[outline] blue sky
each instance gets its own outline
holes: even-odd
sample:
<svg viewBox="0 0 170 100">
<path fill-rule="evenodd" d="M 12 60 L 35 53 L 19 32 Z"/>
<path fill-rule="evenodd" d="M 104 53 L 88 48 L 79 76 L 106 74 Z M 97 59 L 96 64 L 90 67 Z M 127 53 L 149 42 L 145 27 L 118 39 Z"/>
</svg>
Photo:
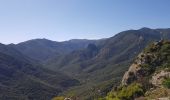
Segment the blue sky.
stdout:
<svg viewBox="0 0 170 100">
<path fill-rule="evenodd" d="M 138 29 L 142 27 L 159 28 L 170 28 L 170 0 L 0 0 L 0 42 L 5 44 L 12 43 L 17 43 L 19 42 L 37 38 L 45 38 L 57 41 L 62 41 L 72 39 L 84 39 L 82 38 L 90 39 L 94 39 L 110 37 L 119 32 L 130 29 Z"/>
</svg>

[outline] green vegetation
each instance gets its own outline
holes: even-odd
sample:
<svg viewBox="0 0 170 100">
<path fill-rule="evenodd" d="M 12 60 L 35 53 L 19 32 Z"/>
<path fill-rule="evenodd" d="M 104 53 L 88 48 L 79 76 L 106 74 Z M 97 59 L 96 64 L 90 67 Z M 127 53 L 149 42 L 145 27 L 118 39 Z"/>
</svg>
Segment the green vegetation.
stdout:
<svg viewBox="0 0 170 100">
<path fill-rule="evenodd" d="M 143 91 L 141 84 L 137 83 L 134 83 L 130 84 L 130 85 L 126 87 L 127 86 L 124 86 L 120 89 L 115 92 L 113 92 L 109 93 L 107 97 L 106 96 L 106 100 L 112 100 L 110 99 L 117 100 L 123 100 L 121 99 L 126 100 L 132 100 L 132 98 L 137 97 L 143 95 L 144 92 Z"/>
<path fill-rule="evenodd" d="M 93 84 L 92 88 L 91 85 L 93 83 L 89 82 L 90 83 L 82 85 L 75 87 L 73 87 L 73 89 L 68 90 L 67 93 L 63 93 L 66 94 L 67 97 L 74 97 L 78 95 L 82 96 L 81 97 L 81 100 L 95 100 L 106 96 L 108 92 L 110 92 L 114 84 L 116 84 L 116 81 L 118 80 L 110 80 L 112 81 L 107 81 L 95 84 L 95 85 Z"/>
<path fill-rule="evenodd" d="M 169 88 L 170 88 L 170 78 L 168 78 L 164 80 L 162 84 L 163 84 L 164 87 Z"/>
<path fill-rule="evenodd" d="M 166 97 L 170 96 L 170 90 L 166 88 L 164 88 L 160 87 L 162 88 L 157 88 L 151 91 L 147 91 L 146 95 L 145 93 L 145 98 L 148 98 L 145 100 L 153 100 L 154 98 L 154 100 L 158 98 L 165 97 Z"/>
<path fill-rule="evenodd" d="M 167 52 L 167 54 L 170 50 L 170 44 L 167 40 L 166 42 L 165 40 L 164 45 L 162 45 L 161 50 L 161 52 Z"/>
<path fill-rule="evenodd" d="M 7 50 L 3 53 L 0 52 L 0 85 L 1 83 L 0 88 L 1 92 L 0 96 L 0 100 L 48 100 L 62 92 L 65 89 L 71 86 L 77 85 L 78 81 L 67 76 L 59 72 L 49 70 L 41 67 L 41 65 L 40 65 L 28 62 L 30 61 L 25 60 L 23 55 L 19 55 L 22 57 L 20 59 L 14 55 L 7 55 L 8 51 Z"/>
<path fill-rule="evenodd" d="M 64 97 L 60 96 L 61 97 L 55 97 L 51 100 L 64 100 Z"/>
</svg>

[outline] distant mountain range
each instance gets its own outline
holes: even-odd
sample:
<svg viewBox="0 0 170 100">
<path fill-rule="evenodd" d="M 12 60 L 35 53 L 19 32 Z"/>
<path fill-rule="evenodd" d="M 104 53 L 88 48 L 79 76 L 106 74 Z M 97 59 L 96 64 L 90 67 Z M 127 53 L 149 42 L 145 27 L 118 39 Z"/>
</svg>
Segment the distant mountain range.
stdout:
<svg viewBox="0 0 170 100">
<path fill-rule="evenodd" d="M 78 39 L 62 42 L 57 42 L 45 39 L 33 39 L 35 40 L 31 40 L 17 44 L 18 45 L 13 45 L 13 47 L 17 49 L 19 51 L 25 55 L 26 55 L 31 58 L 38 61 L 43 62 L 54 57 L 58 57 L 57 56 L 66 54 L 70 53 L 70 52 L 81 48 L 85 48 L 89 43 L 93 43 L 96 41 L 94 40 L 78 40 Z"/>
<path fill-rule="evenodd" d="M 12 100 L 28 100 L 44 100 L 43 98 L 49 99 L 59 94 L 60 93 L 64 93 L 64 95 L 69 95 L 71 94 L 78 97 L 82 100 L 92 100 L 97 97 L 105 96 L 108 92 L 114 85 L 119 84 L 122 77 L 124 73 L 135 58 L 147 45 L 154 41 L 158 41 L 162 39 L 170 39 L 170 29 L 156 29 L 142 28 L 138 30 L 130 30 L 121 32 L 114 36 L 110 38 L 97 40 L 84 40 L 78 39 L 67 41 L 61 42 L 57 42 L 45 39 L 37 39 L 31 40 L 17 44 L 13 44 L 7 45 L 0 44 L 0 60 L 1 64 L 0 69 L 0 87 L 4 92 L 4 94 L 0 95 L 1 100 L 8 100 L 4 98 L 12 98 Z"/>
</svg>

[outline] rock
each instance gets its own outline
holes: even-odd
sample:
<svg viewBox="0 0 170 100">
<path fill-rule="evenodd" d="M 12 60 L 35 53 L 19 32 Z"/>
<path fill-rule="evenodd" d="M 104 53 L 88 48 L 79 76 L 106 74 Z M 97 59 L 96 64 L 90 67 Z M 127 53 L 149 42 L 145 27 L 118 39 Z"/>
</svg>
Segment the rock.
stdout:
<svg viewBox="0 0 170 100">
<path fill-rule="evenodd" d="M 156 68 L 159 64 L 160 62 L 157 56 L 152 52 L 147 52 L 143 51 L 145 52 L 140 53 L 137 57 L 133 64 L 131 65 L 129 69 L 124 75 L 122 81 L 122 85 L 126 85 L 130 84 L 135 81 L 142 81 L 143 78 L 149 76 L 147 75 L 151 75 L 154 71 L 152 70 L 156 69 Z M 163 45 L 163 41 L 161 40 L 162 41 L 155 42 L 153 45 L 153 47 L 157 46 L 158 48 L 155 49 L 161 48 L 159 47 Z"/>
<path fill-rule="evenodd" d="M 158 98 L 158 100 L 170 100 L 170 98 L 169 97 L 166 97 L 162 98 Z"/>
<path fill-rule="evenodd" d="M 152 59 L 154 55 L 152 55 L 149 53 L 140 53 L 137 58 L 134 62 L 130 67 L 129 69 L 124 75 L 122 79 L 122 85 L 126 85 L 130 84 L 135 81 L 142 79 L 142 77 L 144 77 L 148 75 L 149 74 L 148 70 L 145 69 L 147 68 L 140 66 L 142 65 L 146 65 L 150 62 L 151 62 L 150 58 L 152 57 Z"/>
<path fill-rule="evenodd" d="M 70 98 L 66 98 L 63 100 L 73 100 Z"/>
<path fill-rule="evenodd" d="M 161 86 L 162 82 L 165 78 L 170 78 L 170 71 L 162 70 L 158 73 L 156 73 L 152 76 L 151 83 L 155 86 Z"/>
<path fill-rule="evenodd" d="M 137 68 L 139 68 L 137 64 L 132 64 L 129 69 L 124 75 L 122 79 L 122 85 L 128 85 L 129 84 L 135 80 L 136 80 L 136 73 L 139 69 Z"/>
</svg>

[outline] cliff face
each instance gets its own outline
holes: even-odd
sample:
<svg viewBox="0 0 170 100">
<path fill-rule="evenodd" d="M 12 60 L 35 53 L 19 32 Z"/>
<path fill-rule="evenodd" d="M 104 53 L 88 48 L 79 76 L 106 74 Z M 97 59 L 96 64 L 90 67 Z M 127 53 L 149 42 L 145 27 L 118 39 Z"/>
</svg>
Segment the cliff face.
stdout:
<svg viewBox="0 0 170 100">
<path fill-rule="evenodd" d="M 149 48 L 147 49 L 149 50 L 145 50 L 141 53 L 140 53 L 134 62 L 130 67 L 128 71 L 124 74 L 122 81 L 122 85 L 128 85 L 135 81 L 139 82 L 143 80 L 142 79 L 148 76 L 153 73 L 154 73 L 154 72 L 159 65 L 161 65 L 163 59 L 161 59 L 159 58 L 159 54 L 156 52 L 160 50 L 163 45 L 164 41 L 158 41 L 160 42 L 156 42 Z M 153 51 L 155 52 L 150 52 Z"/>
<path fill-rule="evenodd" d="M 156 59 L 156 55 L 155 54 L 147 53 L 141 53 L 130 67 L 128 71 L 124 74 L 122 81 L 122 85 L 128 85 L 134 82 L 135 81 L 139 82 L 143 80 L 142 79 L 148 76 L 153 73 L 156 67 L 159 67 L 155 64 L 157 63 L 158 65 L 161 61 L 158 60 L 160 59 Z"/>
<path fill-rule="evenodd" d="M 130 66 L 128 70 L 124 75 L 122 79 L 121 85 L 119 87 L 109 94 L 110 95 L 113 97 L 110 97 L 115 99 L 115 98 L 119 100 L 138 100 L 141 95 L 144 99 L 141 100 L 150 99 L 157 99 L 163 97 L 167 98 L 170 97 L 170 42 L 161 40 L 150 45 L 146 48 L 144 49 L 142 53 L 140 53 L 134 61 L 132 65 Z"/>
</svg>

